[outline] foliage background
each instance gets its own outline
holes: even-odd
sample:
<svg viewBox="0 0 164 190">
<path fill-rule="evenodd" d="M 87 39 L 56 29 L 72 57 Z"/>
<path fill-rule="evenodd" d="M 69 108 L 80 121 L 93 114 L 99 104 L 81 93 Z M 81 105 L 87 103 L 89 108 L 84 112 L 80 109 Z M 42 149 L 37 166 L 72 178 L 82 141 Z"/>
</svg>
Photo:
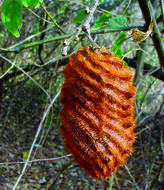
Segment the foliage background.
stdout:
<svg viewBox="0 0 164 190">
<path fill-rule="evenodd" d="M 59 131 L 60 121 L 59 114 L 62 107 L 60 103 L 60 94 L 48 113 L 47 111 L 48 107 L 53 99 L 60 90 L 64 80 L 62 75 L 62 71 L 67 62 L 67 58 L 70 54 L 74 53 L 82 46 L 87 46 L 91 44 L 85 34 L 76 41 L 70 41 L 68 48 L 68 56 L 62 57 L 63 45 L 63 41 L 68 36 L 72 36 L 76 29 L 83 21 L 83 14 L 77 17 L 80 11 L 91 5 L 91 1 L 72 1 L 54 1 L 48 0 L 40 1 L 24 1 L 14 0 L 14 2 L 23 3 L 20 14 L 11 7 L 11 12 L 3 10 L 5 1 L 0 2 L 1 9 L 0 32 L 0 128 L 0 189 L 12 189 L 18 178 L 21 174 L 24 163 L 11 163 L 26 161 L 35 136 L 40 125 L 41 130 L 34 144 L 30 160 L 46 159 L 39 162 L 35 161 L 28 165 L 16 189 L 47 189 L 66 163 L 70 160 L 70 155 L 63 146 L 64 143 Z M 117 45 L 120 41 L 128 36 L 127 32 L 124 32 L 125 27 L 134 26 L 144 26 L 145 22 L 138 1 L 132 0 L 127 1 L 113 0 L 104 0 L 100 4 L 91 20 L 90 25 L 92 29 L 94 28 L 95 33 L 100 30 L 117 27 L 117 32 L 109 32 L 102 34 L 95 34 L 93 37 L 100 46 L 104 46 L 113 49 L 118 56 L 125 57 L 136 63 L 133 67 L 137 68 L 130 68 L 135 73 L 137 93 L 135 101 L 137 126 L 135 131 L 137 134 L 137 138 L 134 144 L 134 154 L 129 158 L 126 166 L 120 168 L 117 174 L 107 182 L 103 180 L 97 181 L 89 176 L 75 162 L 65 169 L 57 180 L 55 185 L 55 189 L 95 189 L 99 190 L 106 189 L 155 189 L 160 190 L 164 186 L 162 170 L 163 164 L 163 143 L 164 111 L 163 107 L 164 101 L 164 77 L 160 69 L 162 66 L 159 61 L 155 46 L 152 41 L 152 36 L 142 43 L 135 43 L 130 39 L 126 40 L 119 45 Z M 157 21 L 161 41 L 163 44 L 163 13 L 161 7 L 163 7 L 162 1 L 150 1 L 154 10 L 154 16 Z M 4 15 L 18 14 L 19 20 L 11 27 L 11 22 L 5 24 Z M 48 43 L 35 44 L 43 40 L 48 40 Z M 152 76 L 157 70 L 160 71 L 155 77 Z M 43 120 L 44 114 L 46 118 L 43 123 L 39 123 Z M 50 16 L 50 18 L 45 11 L 45 7 Z M 54 40 L 58 36 L 61 40 Z M 56 158 L 53 160 L 48 160 L 48 158 Z M 61 28 L 68 33 L 63 33 Z M 59 27 L 54 24 L 58 23 Z M 140 53 L 143 57 L 142 61 Z"/>
</svg>

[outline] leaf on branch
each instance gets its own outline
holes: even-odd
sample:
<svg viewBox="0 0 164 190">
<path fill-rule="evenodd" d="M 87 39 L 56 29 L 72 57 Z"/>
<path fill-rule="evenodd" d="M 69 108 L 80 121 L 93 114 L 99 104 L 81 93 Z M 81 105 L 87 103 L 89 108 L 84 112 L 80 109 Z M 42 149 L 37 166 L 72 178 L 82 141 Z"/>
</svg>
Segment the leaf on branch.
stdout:
<svg viewBox="0 0 164 190">
<path fill-rule="evenodd" d="M 147 31 L 145 32 L 140 31 L 138 28 L 134 28 L 132 29 L 128 32 L 131 37 L 132 37 L 134 42 L 139 42 L 143 41 L 151 34 L 153 27 L 153 22 L 151 21 Z"/>
<path fill-rule="evenodd" d="M 38 8 L 38 5 L 41 4 L 39 3 L 44 1 L 36 0 L 23 0 L 23 4 L 25 7 L 34 8 L 37 6 Z"/>
<path fill-rule="evenodd" d="M 76 15 L 71 23 L 71 24 L 75 24 L 79 23 L 83 21 L 86 15 L 84 12 L 84 10 L 80 10 L 82 11 L 78 12 L 78 14 Z"/>
<path fill-rule="evenodd" d="M 108 24 L 109 27 L 113 28 L 117 27 L 121 27 L 125 25 L 127 21 L 126 17 L 115 17 L 111 18 Z"/>
<path fill-rule="evenodd" d="M 126 33 L 125 32 L 121 32 L 121 33 L 117 39 L 111 50 L 115 53 L 115 56 L 122 57 L 124 56 L 123 52 L 120 47 L 122 46 L 125 41 L 126 37 Z"/>
<path fill-rule="evenodd" d="M 120 27 L 124 26 L 127 21 L 128 20 L 124 17 L 113 17 L 112 19 L 112 14 L 104 14 L 102 15 L 98 18 L 96 20 L 93 28 L 92 29 L 94 30 L 108 28 L 113 28 Z"/>
<path fill-rule="evenodd" d="M 2 5 L 2 10 L 1 8 L 2 13 L 1 15 L 2 21 L 4 25 L 15 37 L 17 36 L 19 32 L 17 31 L 21 29 L 22 21 L 22 1 L 20 0 L 5 0 L 3 4 Z"/>
</svg>

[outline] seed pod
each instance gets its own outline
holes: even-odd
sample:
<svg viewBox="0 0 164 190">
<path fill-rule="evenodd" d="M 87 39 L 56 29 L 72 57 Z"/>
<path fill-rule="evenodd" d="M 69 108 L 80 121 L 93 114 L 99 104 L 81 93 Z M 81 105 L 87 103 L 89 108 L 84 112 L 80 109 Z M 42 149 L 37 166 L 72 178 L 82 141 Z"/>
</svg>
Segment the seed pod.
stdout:
<svg viewBox="0 0 164 190">
<path fill-rule="evenodd" d="M 133 73 L 125 67 L 122 60 L 114 56 L 112 52 L 108 52 L 104 47 L 99 50 L 93 51 L 93 49 L 87 48 L 82 48 L 78 50 L 77 54 L 69 57 L 68 63 L 63 72 L 65 78 L 65 82 L 63 85 L 61 93 L 62 93 L 61 101 L 63 108 L 60 114 L 62 123 L 60 127 L 62 135 L 65 140 L 65 146 L 73 156 L 76 162 L 93 177 L 100 180 L 102 176 L 106 179 L 110 177 L 111 173 L 115 173 L 121 165 L 125 164 L 128 156 L 132 153 L 132 145 L 135 139 L 135 135 L 133 131 L 135 126 L 134 113 L 134 107 L 133 100 L 135 93 L 135 88 L 132 84 L 133 77 Z"/>
</svg>

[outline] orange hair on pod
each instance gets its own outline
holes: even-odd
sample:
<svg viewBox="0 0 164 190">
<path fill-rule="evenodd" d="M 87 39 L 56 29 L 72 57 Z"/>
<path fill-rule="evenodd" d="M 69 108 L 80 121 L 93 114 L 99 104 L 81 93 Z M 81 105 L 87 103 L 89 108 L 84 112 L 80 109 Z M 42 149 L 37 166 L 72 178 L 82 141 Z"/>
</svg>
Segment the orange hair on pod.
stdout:
<svg viewBox="0 0 164 190">
<path fill-rule="evenodd" d="M 124 64 L 122 60 L 104 48 L 98 49 L 94 51 L 90 47 L 85 48 L 83 47 L 78 50 L 77 54 L 69 57 L 69 60 L 63 72 L 65 78 L 65 82 L 63 85 L 61 93 L 62 93 L 61 101 L 63 108 L 60 114 L 62 123 L 60 127 L 61 133 L 65 141 L 65 146 L 73 156 L 76 162 L 89 174 L 96 179 L 101 179 L 102 176 L 106 179 L 110 177 L 111 173 L 115 173 L 121 165 L 125 164 L 128 156 L 132 153 L 132 145 L 135 139 L 135 135 L 133 131 L 135 126 L 134 113 L 134 106 L 133 101 L 135 94 L 135 88 L 132 84 L 133 74 Z"/>
</svg>

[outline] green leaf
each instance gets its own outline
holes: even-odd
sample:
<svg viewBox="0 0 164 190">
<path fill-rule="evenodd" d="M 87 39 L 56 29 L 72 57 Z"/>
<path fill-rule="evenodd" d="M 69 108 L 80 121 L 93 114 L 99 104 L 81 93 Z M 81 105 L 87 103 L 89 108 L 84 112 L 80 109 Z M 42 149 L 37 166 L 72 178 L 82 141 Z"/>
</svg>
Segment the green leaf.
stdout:
<svg viewBox="0 0 164 190">
<path fill-rule="evenodd" d="M 29 152 L 23 152 L 23 159 L 27 159 Z"/>
<path fill-rule="evenodd" d="M 22 1 L 20 0 L 5 0 L 3 4 L 2 3 L 2 7 L 1 9 L 2 13 L 1 15 L 2 21 L 4 25 L 8 30 L 9 31 L 15 36 L 17 36 L 19 32 L 17 31 L 21 29 L 22 21 Z"/>
<path fill-rule="evenodd" d="M 121 32 L 121 34 L 120 34 L 112 48 L 112 52 L 113 50 L 115 54 L 115 56 L 123 57 L 124 55 L 120 47 L 121 47 L 121 46 L 124 42 L 124 41 L 126 38 L 126 33 L 125 32 Z"/>
<path fill-rule="evenodd" d="M 4 34 L 2 33 L 0 33 L 0 37 L 4 37 Z"/>
<path fill-rule="evenodd" d="M 34 8 L 40 4 L 40 0 L 23 0 L 23 5 L 26 7 Z"/>
<path fill-rule="evenodd" d="M 126 17 L 114 17 L 110 19 L 108 23 L 108 26 L 112 28 L 119 27 L 121 27 L 125 25 L 127 21 Z"/>
<path fill-rule="evenodd" d="M 121 33 L 116 41 L 116 43 L 119 47 L 123 44 L 125 39 L 126 39 L 126 33 L 125 32 L 121 32 Z"/>
<path fill-rule="evenodd" d="M 128 52 L 132 51 L 134 49 L 132 48 L 134 47 L 130 46 L 127 51 Z"/>
<path fill-rule="evenodd" d="M 114 52 L 115 56 L 123 57 L 123 53 L 120 47 L 115 44 L 114 44 L 111 50 Z"/>
<path fill-rule="evenodd" d="M 39 7 L 42 2 L 43 4 L 43 0 L 39 0 L 39 3 L 34 7 L 37 8 Z"/>
<path fill-rule="evenodd" d="M 86 15 L 82 9 L 80 12 L 79 11 L 77 15 L 76 15 L 71 23 L 71 24 L 75 24 L 79 23 L 83 21 Z"/>
<path fill-rule="evenodd" d="M 124 60 L 124 66 L 127 67 L 128 67 L 127 61 L 126 63 Z"/>
<path fill-rule="evenodd" d="M 109 26 L 107 25 L 112 16 L 112 14 L 104 14 L 102 15 L 96 19 L 95 24 L 94 22 L 94 27 L 91 29 L 97 30 L 98 29 L 109 28 Z"/>
</svg>

